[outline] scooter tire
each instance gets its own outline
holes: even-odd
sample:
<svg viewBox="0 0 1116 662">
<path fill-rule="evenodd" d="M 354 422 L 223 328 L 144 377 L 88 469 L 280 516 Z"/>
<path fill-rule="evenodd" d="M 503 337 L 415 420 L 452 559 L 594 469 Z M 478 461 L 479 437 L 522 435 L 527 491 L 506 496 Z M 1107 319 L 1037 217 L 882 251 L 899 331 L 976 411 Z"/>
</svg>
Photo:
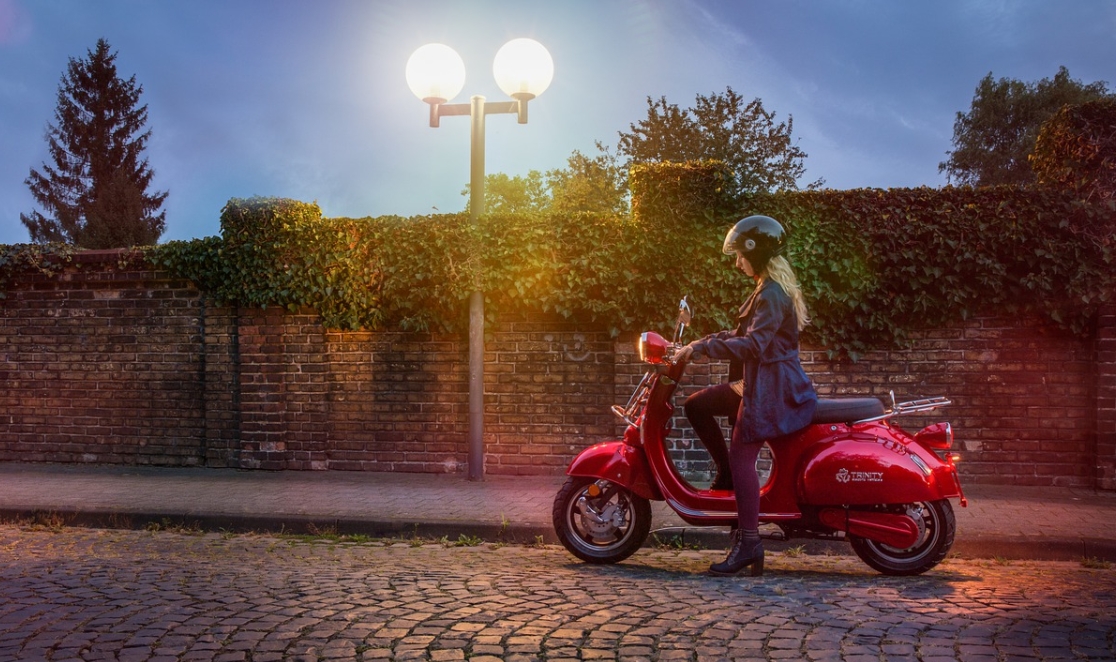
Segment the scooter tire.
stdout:
<svg viewBox="0 0 1116 662">
<path fill-rule="evenodd" d="M 594 564 L 610 564 L 622 561 L 630 556 L 644 544 L 650 531 L 652 515 L 649 501 L 618 484 L 593 478 L 572 476 L 567 479 L 555 498 L 552 513 L 553 524 L 557 537 L 569 552 L 583 561 Z M 608 513 L 607 517 L 601 518 L 584 511 L 591 507 L 596 514 Z M 592 496 L 592 491 L 599 491 L 600 495 Z"/>
<path fill-rule="evenodd" d="M 885 575 L 898 576 L 908 576 L 921 574 L 933 568 L 945 559 L 954 541 L 956 526 L 955 516 L 950 502 L 946 499 L 924 502 L 892 507 L 906 510 L 919 508 L 922 534 L 918 542 L 908 549 L 899 549 L 865 538 L 849 535 L 848 539 L 856 555 L 869 566 Z"/>
</svg>

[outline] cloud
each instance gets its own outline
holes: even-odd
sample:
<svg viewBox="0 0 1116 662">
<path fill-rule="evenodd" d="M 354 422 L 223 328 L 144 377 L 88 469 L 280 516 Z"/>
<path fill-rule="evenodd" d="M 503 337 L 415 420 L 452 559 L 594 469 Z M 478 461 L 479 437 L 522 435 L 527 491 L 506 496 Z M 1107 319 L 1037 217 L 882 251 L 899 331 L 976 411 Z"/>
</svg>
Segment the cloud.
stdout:
<svg viewBox="0 0 1116 662">
<path fill-rule="evenodd" d="M 26 43 L 32 32 L 32 24 L 30 15 L 24 9 L 18 0 L 0 0 L 0 46 Z"/>
</svg>

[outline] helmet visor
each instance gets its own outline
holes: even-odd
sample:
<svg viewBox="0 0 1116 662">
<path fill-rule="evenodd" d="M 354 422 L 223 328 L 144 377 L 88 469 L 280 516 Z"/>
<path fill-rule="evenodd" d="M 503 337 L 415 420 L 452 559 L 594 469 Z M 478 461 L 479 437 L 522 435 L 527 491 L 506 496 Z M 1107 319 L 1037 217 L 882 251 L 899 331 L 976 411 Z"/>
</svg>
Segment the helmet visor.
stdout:
<svg viewBox="0 0 1116 662">
<path fill-rule="evenodd" d="M 725 255 L 735 255 L 738 251 L 747 254 L 756 248 L 756 241 L 752 238 L 740 239 L 745 232 L 739 230 L 738 226 L 731 228 L 728 232 L 725 239 L 722 250 Z"/>
<path fill-rule="evenodd" d="M 727 255 L 735 255 L 736 251 L 735 243 L 739 235 L 735 227 L 729 229 L 723 244 L 723 253 Z"/>
</svg>

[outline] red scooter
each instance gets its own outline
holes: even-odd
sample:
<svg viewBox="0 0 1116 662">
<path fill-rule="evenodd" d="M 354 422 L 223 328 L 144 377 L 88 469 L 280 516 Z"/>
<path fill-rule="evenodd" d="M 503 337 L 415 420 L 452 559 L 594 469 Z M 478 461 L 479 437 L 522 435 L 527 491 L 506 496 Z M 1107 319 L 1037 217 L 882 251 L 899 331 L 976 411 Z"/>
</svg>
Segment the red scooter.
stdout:
<svg viewBox="0 0 1116 662">
<path fill-rule="evenodd" d="M 811 538 L 848 541 L 859 558 L 879 572 L 890 575 L 916 575 L 927 571 L 946 558 L 955 537 L 955 517 L 949 499 L 958 498 L 966 506 L 956 466 L 959 457 L 950 451 L 954 437 L 949 423 L 934 423 L 912 436 L 889 421 L 896 416 L 932 410 L 950 403 L 942 397 L 895 404 L 893 395 L 889 408 L 876 398 L 820 399 L 811 425 L 798 433 L 770 441 L 768 470 L 761 473 L 760 521 L 778 528 L 761 534 L 770 539 Z M 686 368 L 685 362 L 671 360 L 693 315 L 684 297 L 673 343 L 653 332 L 642 333 L 638 343 L 639 357 L 650 367 L 626 405 L 612 408 L 629 426 L 621 439 L 597 444 L 582 451 L 567 468 L 568 477 L 553 503 L 553 522 L 558 538 L 573 555 L 587 562 L 600 564 L 621 562 L 642 546 L 651 528 L 650 500 L 665 501 L 687 524 L 735 527 L 737 520 L 734 492 L 696 488 L 680 475 L 665 445 L 674 411 L 671 399 Z"/>
</svg>

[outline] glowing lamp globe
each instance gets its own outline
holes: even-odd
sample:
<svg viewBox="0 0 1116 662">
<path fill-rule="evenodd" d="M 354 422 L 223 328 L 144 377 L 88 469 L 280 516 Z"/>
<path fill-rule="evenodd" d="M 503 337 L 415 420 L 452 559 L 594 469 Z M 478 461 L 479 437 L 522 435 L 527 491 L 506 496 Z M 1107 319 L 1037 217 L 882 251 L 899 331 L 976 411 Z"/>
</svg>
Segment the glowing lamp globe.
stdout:
<svg viewBox="0 0 1116 662">
<path fill-rule="evenodd" d="M 453 98 L 462 90 L 465 80 L 465 65 L 460 56 L 451 48 L 444 44 L 426 44 L 416 50 L 409 59 L 406 66 L 406 78 L 408 86 L 417 97 L 428 103 L 441 104 Z"/>
<path fill-rule="evenodd" d="M 527 38 L 519 38 L 509 42 L 500 49 L 495 57 L 493 68 L 494 76 L 499 87 L 512 98 L 528 100 L 536 97 L 546 90 L 553 78 L 554 68 L 553 61 L 548 51 L 537 41 Z"/>
</svg>

